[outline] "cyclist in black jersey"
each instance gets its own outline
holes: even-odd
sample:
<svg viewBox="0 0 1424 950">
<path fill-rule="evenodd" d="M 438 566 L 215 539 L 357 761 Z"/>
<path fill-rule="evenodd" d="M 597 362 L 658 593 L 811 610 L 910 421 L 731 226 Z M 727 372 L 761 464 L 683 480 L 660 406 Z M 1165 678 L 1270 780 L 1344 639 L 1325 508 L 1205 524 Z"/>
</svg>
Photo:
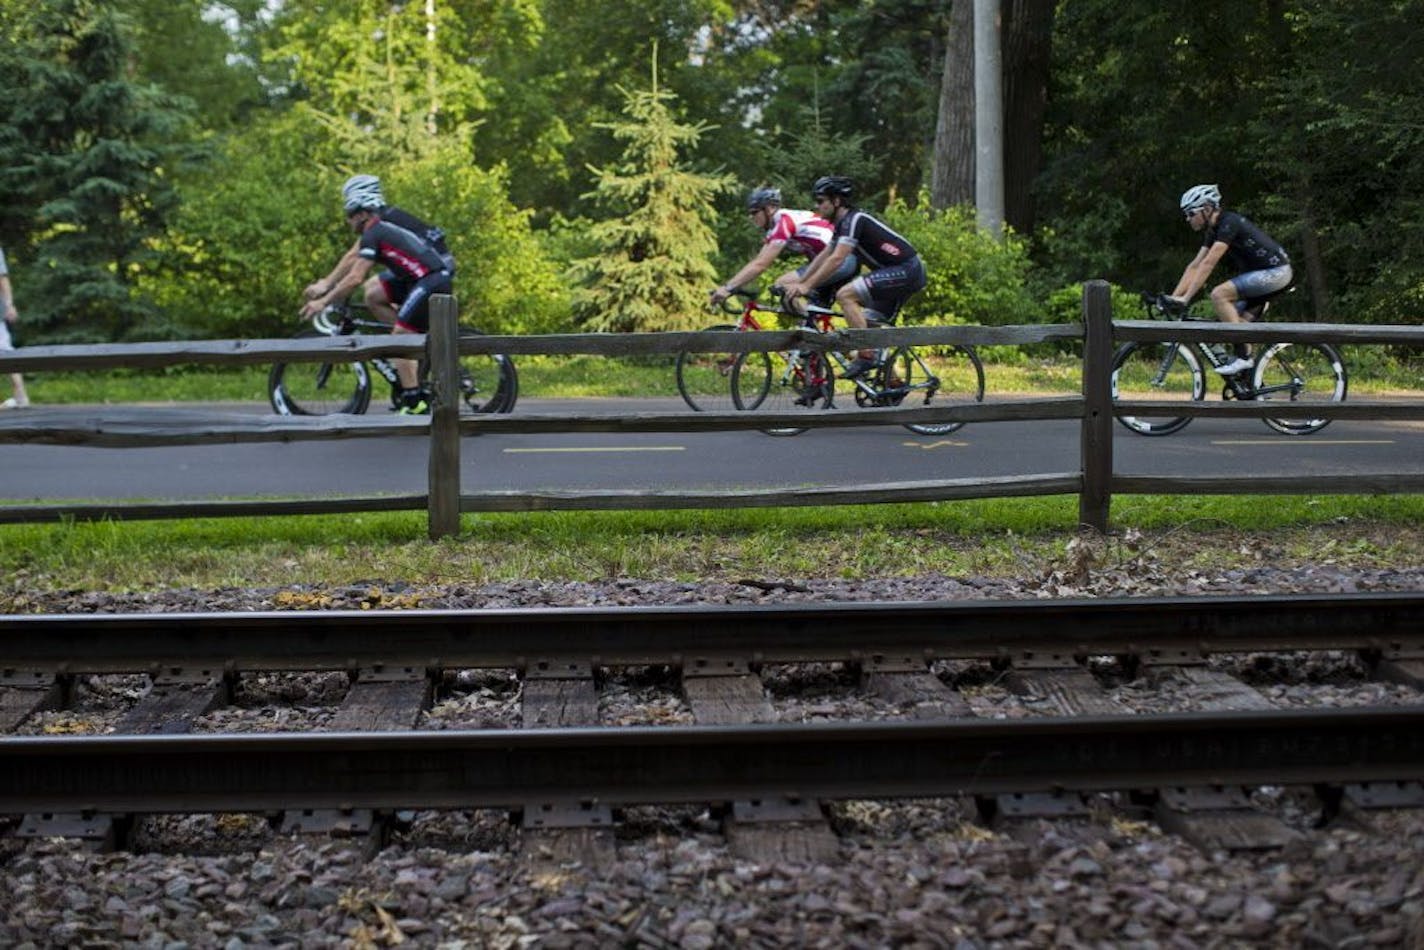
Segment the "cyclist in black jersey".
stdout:
<svg viewBox="0 0 1424 950">
<path fill-rule="evenodd" d="M 1181 196 L 1180 208 L 1191 228 L 1203 232 L 1203 240 L 1197 254 L 1187 266 L 1170 297 L 1184 307 L 1205 284 L 1216 266 L 1225 257 L 1238 274 L 1213 288 L 1210 295 L 1215 312 L 1223 322 L 1248 322 L 1244 312 L 1253 300 L 1283 290 L 1291 284 L 1293 273 L 1289 258 L 1282 246 L 1244 216 L 1222 208 L 1220 190 L 1216 184 L 1194 185 Z M 1224 376 L 1230 376 L 1252 367 L 1246 344 L 1236 344 L 1234 359 L 1216 368 Z"/>
<path fill-rule="evenodd" d="M 426 333 L 430 295 L 452 291 L 454 261 L 443 241 L 443 233 L 410 214 L 386 205 L 376 177 L 362 174 L 349 180 L 343 188 L 344 209 L 348 224 L 358 233 L 357 241 L 328 276 L 306 287 L 302 317 L 311 317 L 329 305 L 342 300 L 365 281 L 366 301 L 377 318 L 392 324 L 394 333 Z M 416 360 L 391 358 L 403 390 L 397 395 L 398 410 L 404 413 L 428 413 L 431 403 L 430 394 L 418 386 L 418 364 Z M 386 266 L 386 273 L 366 281 L 369 272 L 378 263 Z"/>
<path fill-rule="evenodd" d="M 854 186 L 851 179 L 839 176 L 823 176 L 814 183 L 812 191 L 816 212 L 834 223 L 833 240 L 812 262 L 799 280 L 787 286 L 788 297 L 803 295 L 823 282 L 853 253 L 866 266 L 867 272 L 842 286 L 835 294 L 848 323 L 855 328 L 867 328 L 867 313 L 884 323 L 893 323 L 905 301 L 928 284 L 926 272 L 915 248 L 901 235 L 876 218 L 852 204 Z M 843 373 L 848 379 L 859 376 L 878 366 L 879 352 L 873 349 L 861 351 Z"/>
</svg>

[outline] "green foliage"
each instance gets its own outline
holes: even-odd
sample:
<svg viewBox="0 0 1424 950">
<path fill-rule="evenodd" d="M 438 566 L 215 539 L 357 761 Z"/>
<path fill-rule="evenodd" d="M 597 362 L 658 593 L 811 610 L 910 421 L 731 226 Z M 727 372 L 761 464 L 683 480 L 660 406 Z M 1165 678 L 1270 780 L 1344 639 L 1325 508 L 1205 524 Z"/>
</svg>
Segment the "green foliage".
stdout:
<svg viewBox="0 0 1424 950">
<path fill-rule="evenodd" d="M 161 233 L 175 205 L 171 179 L 176 163 L 194 152 L 183 142 L 188 104 L 154 87 L 130 81 L 129 62 L 133 52 L 127 21 L 104 4 L 88 0 L 49 0 L 24 10 L 15 43 L 0 51 L 0 71 L 7 93 L 0 105 L 0 202 L 27 233 L 29 248 L 27 322 L 32 329 L 31 342 L 87 341 L 147 335 L 149 307 L 132 290 L 152 261 L 152 240 Z"/>
<path fill-rule="evenodd" d="M 1027 286 L 1029 263 L 1026 243 L 1010 232 L 1000 241 L 979 226 L 973 208 L 933 209 L 924 193 L 914 208 L 898 198 L 885 211 L 885 221 L 914 245 L 926 266 L 928 286 L 912 298 L 906 308 L 906 322 L 1005 325 L 1043 321 L 1043 316 L 1036 308 Z"/>
<path fill-rule="evenodd" d="M 592 226 L 590 235 L 599 253 L 575 261 L 569 274 L 578 286 L 574 294 L 575 314 L 586 329 L 597 331 L 649 331 L 693 328 L 705 322 L 705 293 L 717 280 L 710 260 L 716 249 L 715 235 L 708 222 L 714 217 L 713 198 L 733 186 L 730 176 L 701 174 L 686 167 L 679 155 L 706 134 L 708 126 L 680 124 L 669 105 L 677 96 L 658 86 L 655 68 L 651 89 L 625 91 L 626 120 L 607 124 L 616 138 L 626 143 L 623 159 L 617 165 L 594 169 L 599 184 L 589 195 L 614 214 Z"/>
<path fill-rule="evenodd" d="M 304 118 L 293 111 L 272 116 L 257 133 L 227 138 L 222 154 L 203 174 L 186 181 L 182 211 L 166 242 L 165 268 L 149 289 L 170 317 L 175 336 L 222 337 L 284 336 L 292 334 L 302 287 L 328 271 L 354 238 L 340 218 L 339 188 L 346 175 L 337 143 L 303 132 Z M 567 323 L 568 295 L 551 260 L 529 228 L 528 215 L 508 204 L 502 171 L 487 172 L 469 163 L 462 145 L 447 136 L 381 175 L 388 200 L 444 227 L 460 268 L 454 284 L 464 316 L 488 332 L 548 332 Z"/>
</svg>

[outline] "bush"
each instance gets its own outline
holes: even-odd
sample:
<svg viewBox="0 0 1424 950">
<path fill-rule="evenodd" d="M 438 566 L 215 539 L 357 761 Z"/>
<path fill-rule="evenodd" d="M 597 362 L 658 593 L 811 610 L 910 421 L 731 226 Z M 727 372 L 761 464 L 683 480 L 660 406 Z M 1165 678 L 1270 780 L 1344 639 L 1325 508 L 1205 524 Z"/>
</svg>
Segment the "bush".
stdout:
<svg viewBox="0 0 1424 950">
<path fill-rule="evenodd" d="M 1007 325 L 1044 322 L 1045 318 L 1028 289 L 1030 263 L 1026 243 L 1009 231 L 1001 241 L 978 226 L 973 208 L 958 206 L 942 210 L 930 207 L 927 195 L 922 193 L 916 208 L 896 199 L 885 211 L 885 221 L 904 236 L 919 250 L 928 274 L 928 285 L 906 306 L 905 321 L 911 323 Z"/>
<path fill-rule="evenodd" d="M 161 308 L 153 323 L 157 334 L 176 338 L 283 337 L 295 331 L 303 286 L 328 272 L 355 237 L 342 221 L 339 190 L 350 169 L 335 143 L 316 141 L 298 116 L 284 112 L 264 121 L 262 127 L 229 139 L 212 165 L 181 183 L 182 207 L 162 247 L 164 267 L 146 276 L 142 287 Z M 444 228 L 460 268 L 455 285 L 463 315 L 487 332 L 546 332 L 567 323 L 568 293 L 544 249 L 529 227 L 529 214 L 509 204 L 503 170 L 485 171 L 473 165 L 464 146 L 453 138 L 389 168 L 369 169 L 380 175 L 388 199 Z"/>
</svg>

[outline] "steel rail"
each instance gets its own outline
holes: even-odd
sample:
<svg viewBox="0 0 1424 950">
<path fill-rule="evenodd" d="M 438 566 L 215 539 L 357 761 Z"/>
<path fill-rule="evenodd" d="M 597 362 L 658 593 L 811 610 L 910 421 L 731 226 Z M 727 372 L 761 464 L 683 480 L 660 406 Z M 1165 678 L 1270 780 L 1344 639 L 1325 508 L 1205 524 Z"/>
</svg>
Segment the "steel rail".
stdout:
<svg viewBox="0 0 1424 950">
<path fill-rule="evenodd" d="M 576 805 L 729 801 L 775 795 L 824 799 L 910 797 L 1068 790 L 1142 789 L 1172 786 L 1347 783 L 1424 780 L 1424 707 L 1017 720 L 711 727 L 656 727 L 494 731 L 130 737 L 7 738 L 0 741 L 0 813 L 260 811 L 283 808 L 512 808 L 532 802 Z"/>
<path fill-rule="evenodd" d="M 227 671 L 353 669 L 380 666 L 414 668 L 536 667 L 549 659 L 576 659 L 596 665 L 671 664 L 687 668 L 724 663 L 956 658 L 997 658 L 1016 662 L 1095 655 L 1129 655 L 1160 662 L 1185 661 L 1215 653 L 1335 649 L 1366 650 L 1380 656 L 1424 656 L 1424 593 L 1372 594 L 815 604 L 778 606 L 720 606 L 434 610 L 235 612 L 202 614 L 0 615 L 0 670 L 53 673 L 159 672 L 170 666 Z"/>
</svg>

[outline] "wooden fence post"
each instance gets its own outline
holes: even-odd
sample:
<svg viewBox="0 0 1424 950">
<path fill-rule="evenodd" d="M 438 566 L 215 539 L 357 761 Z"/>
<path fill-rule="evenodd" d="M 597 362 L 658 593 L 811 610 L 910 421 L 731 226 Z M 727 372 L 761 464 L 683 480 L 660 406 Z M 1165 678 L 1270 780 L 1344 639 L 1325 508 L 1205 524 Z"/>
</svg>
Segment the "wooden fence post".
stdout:
<svg viewBox="0 0 1424 950">
<path fill-rule="evenodd" d="M 1110 380 L 1112 355 L 1112 319 L 1110 286 L 1106 281 L 1094 280 L 1085 283 L 1083 290 L 1084 343 L 1082 392 L 1084 399 L 1084 413 L 1081 431 L 1082 486 L 1080 491 L 1079 523 L 1103 533 L 1108 530 L 1113 470 L 1113 412 Z"/>
<path fill-rule="evenodd" d="M 455 296 L 439 294 L 431 297 L 427 349 L 430 366 L 430 383 L 436 395 L 431 414 L 428 483 L 428 533 L 432 540 L 457 534 L 459 529 L 461 483 L 458 378 L 458 305 Z"/>
</svg>

